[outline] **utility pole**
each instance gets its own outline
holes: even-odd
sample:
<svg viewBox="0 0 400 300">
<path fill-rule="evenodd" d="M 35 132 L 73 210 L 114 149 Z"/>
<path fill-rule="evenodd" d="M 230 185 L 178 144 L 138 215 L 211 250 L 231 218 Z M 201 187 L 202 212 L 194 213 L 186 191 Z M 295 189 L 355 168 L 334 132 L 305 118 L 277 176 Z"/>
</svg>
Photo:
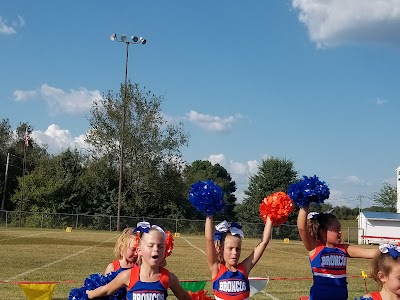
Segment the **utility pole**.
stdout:
<svg viewBox="0 0 400 300">
<path fill-rule="evenodd" d="M 3 196 L 1 204 L 1 210 L 4 210 L 5 203 L 6 191 L 7 187 L 8 171 L 9 163 L 10 153 L 7 153 L 7 157 L 5 173 L 4 188 L 3 192 Z"/>
<path fill-rule="evenodd" d="M 1 210 L 4 210 L 5 206 L 5 201 L 7 190 L 8 174 L 9 166 L 11 166 L 21 169 L 20 167 L 12 164 L 12 162 L 10 165 L 10 156 L 20 159 L 24 159 L 22 157 L 15 155 L 11 153 L 7 153 L 7 157 L 5 173 L 4 187 L 2 200 L 1 205 Z M 24 176 L 23 173 L 22 176 Z"/>
</svg>

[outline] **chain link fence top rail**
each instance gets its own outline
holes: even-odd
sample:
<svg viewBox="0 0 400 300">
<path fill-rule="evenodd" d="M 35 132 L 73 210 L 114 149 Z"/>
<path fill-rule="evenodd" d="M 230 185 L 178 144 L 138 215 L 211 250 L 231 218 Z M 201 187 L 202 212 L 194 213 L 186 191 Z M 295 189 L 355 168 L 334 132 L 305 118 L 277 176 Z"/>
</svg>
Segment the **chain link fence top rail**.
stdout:
<svg viewBox="0 0 400 300">
<path fill-rule="evenodd" d="M 63 229 L 70 227 L 76 230 L 82 229 L 89 230 L 105 230 L 114 231 L 117 227 L 117 216 L 107 215 L 96 215 L 74 214 L 38 212 L 18 211 L 12 211 L 0 210 L 0 226 L 43 228 Z M 156 224 L 172 233 L 176 233 L 192 235 L 204 235 L 204 226 L 205 220 L 197 220 L 165 218 L 152 218 L 142 217 L 120 216 L 120 228 L 135 227 L 138 222 L 143 221 L 147 221 L 152 224 Z M 278 239 L 282 239 L 286 238 L 298 240 L 299 236 L 296 225 L 284 224 L 278 227 L 274 227 L 272 233 L 272 238 Z M 246 237 L 253 238 L 261 238 L 264 227 L 264 222 L 258 222 L 252 223 L 248 222 L 241 222 L 242 229 Z M 213 223 L 218 224 L 220 220 Z"/>
</svg>

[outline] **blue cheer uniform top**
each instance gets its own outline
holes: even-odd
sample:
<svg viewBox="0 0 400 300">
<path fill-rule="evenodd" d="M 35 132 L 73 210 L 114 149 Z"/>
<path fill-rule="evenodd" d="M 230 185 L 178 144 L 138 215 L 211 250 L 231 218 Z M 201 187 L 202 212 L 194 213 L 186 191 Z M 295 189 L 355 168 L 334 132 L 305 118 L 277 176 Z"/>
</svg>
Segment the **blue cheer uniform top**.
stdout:
<svg viewBox="0 0 400 300">
<path fill-rule="evenodd" d="M 212 280 L 213 292 L 216 300 L 242 300 L 249 299 L 250 291 L 250 286 L 247 273 L 245 272 L 243 264 L 239 264 L 237 267 L 237 271 L 233 272 L 228 269 L 224 264 L 220 264 L 218 272 L 214 279 Z"/>
<path fill-rule="evenodd" d="M 167 298 L 169 285 L 169 270 L 160 267 L 160 279 L 155 282 L 144 282 L 140 281 L 140 266 L 135 266 L 130 269 L 130 281 L 127 287 L 127 291 L 126 300 L 163 300 Z"/>
<path fill-rule="evenodd" d="M 310 300 L 347 300 L 348 296 L 346 274 L 347 256 L 347 249 L 344 244 L 333 248 L 327 247 L 325 245 L 319 244 L 316 249 L 314 255 L 310 258 L 310 262 L 313 275 L 313 285 L 310 290 Z"/>
</svg>

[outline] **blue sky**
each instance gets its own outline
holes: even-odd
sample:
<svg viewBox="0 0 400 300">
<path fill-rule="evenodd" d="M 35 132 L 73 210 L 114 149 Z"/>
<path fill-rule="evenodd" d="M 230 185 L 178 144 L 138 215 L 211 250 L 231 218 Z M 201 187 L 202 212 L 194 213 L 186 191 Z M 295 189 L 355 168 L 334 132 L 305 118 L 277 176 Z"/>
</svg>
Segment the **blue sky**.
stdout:
<svg viewBox="0 0 400 300">
<path fill-rule="evenodd" d="M 357 197 L 363 194 L 363 206 L 371 205 L 370 195 L 379 191 L 384 182 L 395 184 L 395 170 L 400 164 L 399 116 L 400 24 L 400 1 L 357 0 L 337 1 L 314 0 L 228 1 L 100 1 L 15 1 L 0 2 L 0 119 L 9 118 L 14 129 L 21 122 L 28 122 L 34 129 L 32 136 L 38 142 L 48 144 L 49 151 L 55 153 L 68 147 L 85 147 L 83 140 L 88 128 L 90 104 L 108 90 L 117 91 L 124 79 L 125 65 L 125 44 L 108 40 L 111 33 L 144 36 L 147 40 L 146 45 L 130 45 L 128 78 L 156 94 L 166 96 L 161 110 L 170 121 L 182 121 L 190 135 L 189 146 L 181 150 L 187 162 L 202 158 L 221 164 L 230 172 L 238 187 L 237 198 L 242 199 L 249 174 L 253 175 L 262 159 L 271 156 L 292 160 L 300 175 L 316 175 L 330 185 L 331 196 L 327 203 L 356 207 L 359 203 Z"/>
</svg>

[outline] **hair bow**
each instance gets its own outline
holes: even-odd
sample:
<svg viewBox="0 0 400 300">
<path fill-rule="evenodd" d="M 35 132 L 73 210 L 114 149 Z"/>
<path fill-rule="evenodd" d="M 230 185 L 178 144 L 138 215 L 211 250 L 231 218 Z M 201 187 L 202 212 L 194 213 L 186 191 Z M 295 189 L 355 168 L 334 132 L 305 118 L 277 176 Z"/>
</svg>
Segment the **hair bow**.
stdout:
<svg viewBox="0 0 400 300">
<path fill-rule="evenodd" d="M 242 238 L 244 238 L 244 235 L 242 229 L 241 231 L 242 226 L 235 222 L 231 222 L 231 223 L 230 227 L 225 219 L 223 222 L 219 223 L 216 227 L 216 231 L 214 234 L 214 238 L 213 236 L 214 241 L 219 240 L 221 240 L 222 235 L 227 232 L 229 231 L 231 234 L 232 235 L 238 235 Z"/>
<path fill-rule="evenodd" d="M 307 219 L 317 219 L 317 218 L 319 214 L 318 212 L 310 212 L 309 214 L 308 212 Z M 331 209 L 327 211 L 322 213 L 323 214 L 331 214 L 334 210 L 335 209 Z"/>
<path fill-rule="evenodd" d="M 308 220 L 313 219 L 317 219 L 317 216 L 320 214 L 317 212 L 310 212 L 309 214 L 308 212 L 307 218 Z"/>
<path fill-rule="evenodd" d="M 400 257 L 400 247 L 396 245 L 388 244 L 381 244 L 379 247 L 380 252 L 383 253 L 387 253 L 394 259 Z"/>
<path fill-rule="evenodd" d="M 157 225 L 150 225 L 150 223 L 148 222 L 140 222 L 136 224 L 138 225 L 137 226 L 133 231 L 133 232 L 148 233 L 149 233 L 150 228 L 153 228 L 164 234 L 164 236 L 167 236 L 165 232 L 162 228 Z"/>
</svg>

